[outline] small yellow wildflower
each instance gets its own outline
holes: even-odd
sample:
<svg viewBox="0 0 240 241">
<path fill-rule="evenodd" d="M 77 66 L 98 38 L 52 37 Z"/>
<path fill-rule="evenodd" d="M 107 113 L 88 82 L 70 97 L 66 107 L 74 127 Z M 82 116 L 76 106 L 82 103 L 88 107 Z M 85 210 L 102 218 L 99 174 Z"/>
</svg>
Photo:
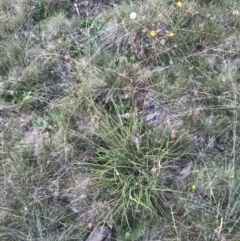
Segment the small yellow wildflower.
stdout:
<svg viewBox="0 0 240 241">
<path fill-rule="evenodd" d="M 142 31 L 142 33 L 146 33 L 147 31 L 147 29 L 145 27 Z"/>
<path fill-rule="evenodd" d="M 182 3 L 183 2 L 179 1 L 176 3 L 177 7 L 181 8 L 182 7 Z"/>
<path fill-rule="evenodd" d="M 222 78 L 222 82 L 225 82 L 227 80 L 224 78 Z"/>
<path fill-rule="evenodd" d="M 157 31 L 151 31 L 150 34 L 151 36 L 155 37 L 157 33 L 155 32 Z"/>
<path fill-rule="evenodd" d="M 196 188 L 196 185 L 193 184 L 192 187 L 193 192 Z"/>
<path fill-rule="evenodd" d="M 169 37 L 172 37 L 176 35 L 172 32 L 170 32 L 169 35 Z"/>
<path fill-rule="evenodd" d="M 163 16 L 162 12 L 161 14 L 160 12 L 158 15 L 159 18 L 162 18 Z"/>
</svg>

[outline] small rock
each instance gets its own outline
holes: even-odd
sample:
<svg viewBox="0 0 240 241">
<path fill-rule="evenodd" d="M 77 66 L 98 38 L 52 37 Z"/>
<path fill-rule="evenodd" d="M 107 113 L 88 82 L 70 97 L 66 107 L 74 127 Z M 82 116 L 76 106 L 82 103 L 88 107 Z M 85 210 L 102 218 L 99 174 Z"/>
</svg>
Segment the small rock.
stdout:
<svg viewBox="0 0 240 241">
<path fill-rule="evenodd" d="M 100 225 L 96 227 L 91 233 L 85 241 L 112 241 L 112 230 L 109 226 L 105 225 Z"/>
</svg>

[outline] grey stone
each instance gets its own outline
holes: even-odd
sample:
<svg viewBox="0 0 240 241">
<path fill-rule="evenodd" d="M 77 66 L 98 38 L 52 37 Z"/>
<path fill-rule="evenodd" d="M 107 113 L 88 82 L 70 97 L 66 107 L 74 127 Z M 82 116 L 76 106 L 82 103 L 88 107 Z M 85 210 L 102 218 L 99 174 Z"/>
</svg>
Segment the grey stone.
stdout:
<svg viewBox="0 0 240 241">
<path fill-rule="evenodd" d="M 91 233 L 85 241 L 112 241 L 112 230 L 109 226 L 105 225 L 100 225 L 96 227 Z"/>
</svg>

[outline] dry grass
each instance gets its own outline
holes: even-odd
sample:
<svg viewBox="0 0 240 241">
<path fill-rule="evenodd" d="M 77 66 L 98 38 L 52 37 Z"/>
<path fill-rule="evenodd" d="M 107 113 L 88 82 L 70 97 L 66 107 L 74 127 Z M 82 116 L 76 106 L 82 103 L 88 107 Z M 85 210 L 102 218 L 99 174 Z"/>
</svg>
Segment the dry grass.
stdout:
<svg viewBox="0 0 240 241">
<path fill-rule="evenodd" d="M 23 240 L 82 240 L 98 224 L 106 222 L 114 227 L 114 240 L 128 241 L 138 240 L 239 241 L 240 194 L 238 169 L 240 164 L 239 153 L 240 138 L 239 125 L 239 39 L 240 9 L 234 0 L 224 1 L 183 1 L 182 7 L 163 1 L 150 0 L 113 2 L 115 7 L 102 8 L 98 14 L 96 1 L 88 1 L 90 5 L 81 5 L 87 15 L 79 15 L 76 6 L 71 1 L 11 0 L 1 0 L 0 5 L 0 133 L 1 141 L 0 164 L 0 239 L 4 241 Z M 130 18 L 130 12 L 136 12 L 136 18 Z"/>
</svg>

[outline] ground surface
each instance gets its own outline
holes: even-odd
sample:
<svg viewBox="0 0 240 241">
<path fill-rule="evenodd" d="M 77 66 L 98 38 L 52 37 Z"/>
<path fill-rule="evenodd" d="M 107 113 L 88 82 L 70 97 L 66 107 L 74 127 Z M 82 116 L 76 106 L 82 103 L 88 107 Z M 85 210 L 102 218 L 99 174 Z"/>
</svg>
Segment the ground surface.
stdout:
<svg viewBox="0 0 240 241">
<path fill-rule="evenodd" d="M 69 1 L 65 0 L 0 0 L 0 134 L 1 140 L 0 163 L 0 239 L 4 241 L 23 240 L 53 240 L 84 240 L 95 226 L 106 223 L 113 228 L 114 240 L 124 241 L 143 240 L 180 241 L 236 241 L 240 240 L 239 226 L 240 222 L 240 175 L 238 171 L 240 163 L 239 154 L 240 139 L 239 122 L 240 64 L 239 56 L 240 52 L 240 9 L 237 1 L 197 0 L 180 1 L 154 0 Z"/>
</svg>

